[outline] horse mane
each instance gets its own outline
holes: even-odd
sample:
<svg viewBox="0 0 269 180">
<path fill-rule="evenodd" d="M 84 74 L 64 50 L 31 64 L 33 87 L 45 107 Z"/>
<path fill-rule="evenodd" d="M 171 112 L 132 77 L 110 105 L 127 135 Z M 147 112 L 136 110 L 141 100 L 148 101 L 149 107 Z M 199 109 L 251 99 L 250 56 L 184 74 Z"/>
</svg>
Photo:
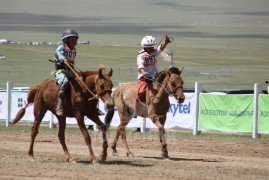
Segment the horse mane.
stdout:
<svg viewBox="0 0 269 180">
<path fill-rule="evenodd" d="M 157 81 L 160 83 L 163 82 L 163 81 L 166 76 L 166 70 L 164 70 L 158 73 Z M 181 73 L 181 71 L 176 67 L 172 67 L 168 70 L 173 74 L 175 74 L 180 75 Z"/>
<path fill-rule="evenodd" d="M 86 78 L 87 77 L 93 75 L 95 75 L 99 72 L 95 71 L 80 71 L 78 74 L 79 77 L 82 77 L 82 81 L 85 82 Z"/>
<path fill-rule="evenodd" d="M 80 71 L 78 74 L 79 77 L 82 77 L 83 82 L 85 82 L 86 81 L 86 77 L 94 75 L 98 75 L 99 73 L 99 71 Z M 101 75 L 107 74 L 103 72 L 103 74 Z M 107 79 L 104 75 L 103 77 L 105 77 Z"/>
<path fill-rule="evenodd" d="M 174 67 L 171 67 L 169 70 L 171 73 L 179 75 L 181 74 L 181 72 L 178 68 Z"/>
</svg>

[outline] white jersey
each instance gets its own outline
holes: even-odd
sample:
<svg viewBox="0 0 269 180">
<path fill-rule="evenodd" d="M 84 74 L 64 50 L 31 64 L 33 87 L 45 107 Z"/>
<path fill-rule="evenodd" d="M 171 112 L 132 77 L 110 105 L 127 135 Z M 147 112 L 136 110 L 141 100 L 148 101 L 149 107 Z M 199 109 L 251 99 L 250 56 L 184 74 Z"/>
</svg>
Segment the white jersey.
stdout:
<svg viewBox="0 0 269 180">
<path fill-rule="evenodd" d="M 143 49 L 138 53 L 137 58 L 137 62 L 138 70 L 142 68 L 149 73 L 149 77 L 154 77 L 158 72 L 159 67 L 158 66 L 157 58 L 156 58 L 161 52 L 160 46 L 157 47 L 159 48 L 152 50 L 154 51 L 149 54 Z M 138 75 L 137 79 L 140 79 L 143 75 L 139 72 L 138 71 Z"/>
</svg>

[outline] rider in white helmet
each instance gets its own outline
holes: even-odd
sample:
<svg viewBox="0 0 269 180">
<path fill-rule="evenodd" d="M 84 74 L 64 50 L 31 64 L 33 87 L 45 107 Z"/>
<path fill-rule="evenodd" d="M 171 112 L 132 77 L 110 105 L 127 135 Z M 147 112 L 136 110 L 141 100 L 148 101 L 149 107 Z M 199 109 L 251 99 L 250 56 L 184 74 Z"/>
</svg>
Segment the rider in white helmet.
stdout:
<svg viewBox="0 0 269 180">
<path fill-rule="evenodd" d="M 138 97 L 136 101 L 135 108 L 133 115 L 134 118 L 138 117 L 137 116 L 137 107 L 140 101 L 144 102 L 145 94 L 145 90 L 147 86 L 148 82 L 147 79 L 155 77 L 156 74 L 157 76 L 158 70 L 158 65 L 157 58 L 156 58 L 165 48 L 167 44 L 171 42 L 170 38 L 166 35 L 164 44 L 160 44 L 157 48 L 156 46 L 157 44 L 155 39 L 153 36 L 147 35 L 149 36 L 145 36 L 141 41 L 141 44 L 142 50 L 140 50 L 137 56 L 138 75 L 137 79 L 139 80 Z"/>
</svg>

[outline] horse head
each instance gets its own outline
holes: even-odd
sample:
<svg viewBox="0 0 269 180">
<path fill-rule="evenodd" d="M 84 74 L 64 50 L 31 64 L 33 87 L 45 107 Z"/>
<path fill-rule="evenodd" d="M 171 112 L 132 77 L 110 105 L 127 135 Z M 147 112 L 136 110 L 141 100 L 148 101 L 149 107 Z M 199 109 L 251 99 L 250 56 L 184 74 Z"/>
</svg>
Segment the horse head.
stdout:
<svg viewBox="0 0 269 180">
<path fill-rule="evenodd" d="M 184 82 L 182 78 L 181 77 L 182 71 L 183 73 L 183 67 L 182 70 L 180 70 L 177 68 L 173 67 L 166 71 L 166 73 L 169 77 L 167 84 L 167 88 L 170 94 L 172 94 L 174 96 L 178 103 L 183 103 L 185 99 L 185 96 L 183 92 L 183 86 Z"/>
<path fill-rule="evenodd" d="M 101 98 L 105 105 L 108 110 L 114 106 L 113 101 L 111 96 L 113 84 L 110 78 L 112 76 L 113 72 L 112 68 L 108 73 L 104 73 L 103 70 L 103 68 L 99 68 L 98 73 L 95 79 L 95 87 L 97 95 Z"/>
</svg>

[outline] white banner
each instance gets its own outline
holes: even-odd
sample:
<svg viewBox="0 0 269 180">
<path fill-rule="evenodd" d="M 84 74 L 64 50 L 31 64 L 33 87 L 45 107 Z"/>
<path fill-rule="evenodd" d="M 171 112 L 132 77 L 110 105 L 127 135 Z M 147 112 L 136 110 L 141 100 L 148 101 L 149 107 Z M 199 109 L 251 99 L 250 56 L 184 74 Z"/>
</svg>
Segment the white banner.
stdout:
<svg viewBox="0 0 269 180">
<path fill-rule="evenodd" d="M 4 120 L 5 121 L 7 117 L 7 102 L 8 104 L 7 99 L 7 92 L 0 92 L 0 120 Z"/>
<path fill-rule="evenodd" d="M 175 98 L 173 97 L 169 97 L 170 103 L 170 107 L 168 112 L 166 121 L 165 126 L 166 129 L 172 128 L 181 129 L 193 129 L 195 116 L 194 118 L 195 102 L 195 100 L 194 93 L 185 93 L 185 100 L 183 104 L 179 104 L 177 103 Z M 137 118 L 137 119 L 133 118 L 126 127 L 141 127 L 142 122 L 141 118 Z M 111 126 L 115 126 L 116 128 L 120 123 L 120 119 L 116 109 L 115 112 L 114 116 L 112 120 Z M 157 128 L 149 118 L 146 118 L 146 128 Z M 100 101 L 100 105 L 99 108 L 103 111 L 105 112 L 104 104 Z M 103 120 L 105 116 L 104 116 L 99 117 Z"/>
<path fill-rule="evenodd" d="M 167 114 L 167 118 L 165 126 L 166 129 L 172 128 L 181 129 L 193 129 L 194 119 L 195 102 L 194 93 L 185 93 L 186 98 L 184 104 L 178 104 L 174 97 L 169 97 L 170 103 L 170 108 Z M 18 111 L 26 105 L 28 92 L 26 91 L 12 91 L 12 95 L 11 100 L 12 100 L 11 111 L 11 115 L 12 119 L 14 119 Z M 6 120 L 7 114 L 7 109 L 5 105 L 7 101 L 7 97 L 6 92 L 0 92 L 0 119 Z M 25 114 L 21 120 L 21 121 L 32 122 L 34 121 L 33 106 L 34 105 L 30 105 L 26 110 Z M 54 125 L 58 123 L 57 118 L 48 110 L 42 121 L 43 123 L 47 123 L 53 118 Z M 133 118 L 130 122 L 127 127 L 141 127 L 141 123 L 143 123 L 142 118 L 136 118 L 138 119 Z M 120 119 L 116 109 L 115 108 L 115 113 L 112 121 L 111 126 L 116 127 L 120 124 Z M 146 120 L 146 128 L 157 128 L 148 117 Z M 67 124 L 77 124 L 76 118 L 67 118 Z M 100 99 L 98 108 L 104 112 L 107 111 L 103 103 Z M 94 123 L 85 116 L 85 125 L 93 125 Z M 104 121 L 105 115 L 100 117 L 101 121 L 105 122 Z"/>
<path fill-rule="evenodd" d="M 16 117 L 16 115 L 21 108 L 25 107 L 25 106 L 27 103 L 27 99 L 28 91 L 12 91 L 11 100 L 11 116 L 12 120 L 11 121 Z M 32 105 L 28 107 L 27 106 L 25 114 L 20 121 L 28 121 L 33 122 L 34 120 L 34 115 L 33 110 L 34 106 Z M 51 118 L 51 112 L 47 112 L 44 117 L 42 121 L 43 123 L 45 122 L 49 122 Z"/>
</svg>

